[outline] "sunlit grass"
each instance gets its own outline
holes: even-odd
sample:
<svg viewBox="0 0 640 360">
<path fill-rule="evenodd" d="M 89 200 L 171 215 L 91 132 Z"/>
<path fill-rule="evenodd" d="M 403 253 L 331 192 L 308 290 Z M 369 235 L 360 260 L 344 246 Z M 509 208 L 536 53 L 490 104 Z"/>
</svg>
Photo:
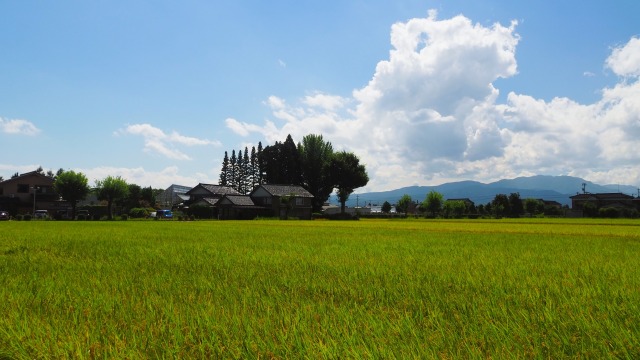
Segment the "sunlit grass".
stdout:
<svg viewBox="0 0 640 360">
<path fill-rule="evenodd" d="M 158 222 L 0 222 L 0 354 L 18 358 L 253 358 L 458 358 L 463 357 L 540 358 L 640 358 L 640 223 L 636 221 L 535 219 L 527 220 L 463 220 L 457 221 L 393 220 L 332 221 Z"/>
</svg>

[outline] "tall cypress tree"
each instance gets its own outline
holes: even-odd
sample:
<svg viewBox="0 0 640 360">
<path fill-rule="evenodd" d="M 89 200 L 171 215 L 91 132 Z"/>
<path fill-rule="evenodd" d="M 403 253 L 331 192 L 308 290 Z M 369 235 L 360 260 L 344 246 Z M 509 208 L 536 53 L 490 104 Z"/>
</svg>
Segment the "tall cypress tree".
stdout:
<svg viewBox="0 0 640 360">
<path fill-rule="evenodd" d="M 251 184 L 251 172 L 249 155 L 248 151 L 248 147 L 245 146 L 243 155 L 242 168 L 242 185 L 243 189 L 242 193 L 245 194 L 249 193 L 252 189 Z"/>
<path fill-rule="evenodd" d="M 227 151 L 225 151 L 219 178 L 219 185 L 226 186 L 227 186 L 228 173 L 229 169 L 229 159 Z"/>
<path fill-rule="evenodd" d="M 227 180 L 227 186 L 229 186 L 232 188 L 237 189 L 236 178 L 237 164 L 237 160 L 235 150 L 232 150 L 232 154 L 230 159 L 228 175 Z"/>
<path fill-rule="evenodd" d="M 250 158 L 250 176 L 251 192 L 258 184 L 258 178 L 257 174 L 258 162 L 257 154 L 255 146 L 252 146 Z"/>
<path fill-rule="evenodd" d="M 244 186 L 243 181 L 244 175 L 243 158 L 243 154 L 241 149 L 240 151 L 239 149 L 236 163 L 235 180 L 235 185 L 236 185 L 235 189 L 242 194 L 244 193 Z"/>
<path fill-rule="evenodd" d="M 301 185 L 302 183 L 302 169 L 300 155 L 298 149 L 290 134 L 288 136 L 283 144 L 281 158 L 284 164 L 283 169 L 283 180 L 284 184 Z"/>
<path fill-rule="evenodd" d="M 262 158 L 263 152 L 263 147 L 261 143 L 262 142 L 259 142 L 257 150 L 257 166 L 255 175 L 253 175 L 257 177 L 257 185 L 263 184 L 265 183 L 264 178 L 265 171 L 264 166 L 264 162 Z"/>
</svg>

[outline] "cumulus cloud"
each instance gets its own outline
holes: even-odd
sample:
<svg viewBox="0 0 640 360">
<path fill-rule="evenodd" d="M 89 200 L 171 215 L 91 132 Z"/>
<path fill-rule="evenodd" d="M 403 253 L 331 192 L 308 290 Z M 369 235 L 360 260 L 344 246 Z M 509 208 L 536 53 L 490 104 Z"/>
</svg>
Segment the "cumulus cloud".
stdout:
<svg viewBox="0 0 640 360">
<path fill-rule="evenodd" d="M 19 134 L 23 135 L 34 136 L 38 134 L 41 130 L 37 128 L 34 124 L 26 120 L 18 119 L 6 119 L 0 118 L 0 131 L 9 134 Z"/>
<path fill-rule="evenodd" d="M 546 101 L 524 94 L 509 93 L 505 103 L 498 103 L 499 91 L 493 84 L 498 79 L 517 75 L 516 47 L 521 39 L 516 32 L 517 24 L 482 26 L 461 15 L 440 21 L 432 10 L 427 17 L 394 24 L 391 29 L 391 50 L 388 58 L 379 62 L 369 83 L 353 92 L 351 99 L 318 92 L 305 97 L 293 105 L 273 95 L 265 102 L 271 109 L 274 119 L 258 125 L 232 120 L 226 125 L 241 136 L 258 131 L 270 141 L 282 140 L 290 133 L 296 140 L 309 133 L 321 133 L 337 147 L 356 152 L 367 166 L 371 180 L 367 190 L 387 189 L 416 184 L 435 184 L 439 182 L 464 179 L 490 181 L 502 178 L 540 174 L 590 176 L 594 179 L 608 177 L 606 183 L 640 183 L 640 122 L 640 40 L 634 37 L 627 43 L 613 49 L 604 64 L 622 79 L 616 86 L 602 90 L 602 99 L 592 104 L 581 104 L 568 98 L 557 98 Z"/>
<path fill-rule="evenodd" d="M 207 145 L 220 146 L 220 142 L 181 135 L 174 131 L 170 133 L 165 133 L 164 131 L 149 124 L 133 124 L 126 127 L 115 132 L 116 135 L 130 134 L 142 136 L 144 140 L 144 151 L 161 155 L 173 160 L 192 160 L 187 154 L 177 148 L 178 145 L 191 146 L 203 146 Z"/>
</svg>

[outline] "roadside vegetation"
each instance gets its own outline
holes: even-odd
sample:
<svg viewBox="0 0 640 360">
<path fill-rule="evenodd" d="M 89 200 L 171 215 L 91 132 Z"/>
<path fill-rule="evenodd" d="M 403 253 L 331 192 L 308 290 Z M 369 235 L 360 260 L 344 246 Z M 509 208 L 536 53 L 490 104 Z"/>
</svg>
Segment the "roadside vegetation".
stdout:
<svg viewBox="0 0 640 360">
<path fill-rule="evenodd" d="M 317 221 L 238 221 L 4 222 L 0 226 L 0 356 L 19 359 L 46 358 L 564 358 L 640 358 L 640 224 L 637 220 L 549 219 L 453 220 L 366 220 L 349 222 Z"/>
</svg>

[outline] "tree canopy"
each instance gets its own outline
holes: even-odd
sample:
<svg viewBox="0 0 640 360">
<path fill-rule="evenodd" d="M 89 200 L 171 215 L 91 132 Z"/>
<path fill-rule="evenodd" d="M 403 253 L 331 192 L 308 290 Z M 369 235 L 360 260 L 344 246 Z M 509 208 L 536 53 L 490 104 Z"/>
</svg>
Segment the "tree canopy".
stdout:
<svg viewBox="0 0 640 360">
<path fill-rule="evenodd" d="M 75 219 L 77 202 L 86 198 L 90 191 L 87 178 L 83 173 L 70 170 L 68 171 L 64 171 L 58 174 L 54 182 L 54 189 L 62 198 L 70 203 L 72 208 L 72 218 Z"/>
<path fill-rule="evenodd" d="M 432 217 L 436 217 L 437 215 L 442 209 L 444 201 L 444 198 L 442 194 L 433 190 L 427 194 L 427 195 L 424 201 L 422 202 L 421 207 L 424 211 L 430 212 Z"/>
<path fill-rule="evenodd" d="M 108 215 L 109 219 L 113 219 L 112 206 L 114 201 L 119 199 L 123 199 L 128 196 L 129 189 L 128 185 L 124 179 L 119 176 L 115 177 L 111 176 L 107 176 L 105 179 L 96 181 L 96 186 L 95 190 L 98 200 L 107 200 Z"/>
<path fill-rule="evenodd" d="M 341 212 L 344 213 L 345 209 L 345 204 L 352 192 L 357 188 L 364 186 L 368 183 L 369 179 L 364 165 L 359 163 L 359 159 L 355 154 L 344 151 L 334 153 L 329 166 L 331 179 L 337 191 L 338 199 L 341 204 Z"/>
<path fill-rule="evenodd" d="M 303 183 L 302 185 L 314 196 L 313 205 L 313 211 L 316 212 L 321 210 L 324 203 L 333 191 L 334 187 L 329 172 L 329 167 L 333 153 L 333 148 L 331 143 L 323 139 L 322 135 L 311 134 L 304 137 L 301 144 L 298 145 L 298 150 L 300 155 Z"/>
<path fill-rule="evenodd" d="M 412 199 L 408 194 L 404 194 L 399 200 L 396 205 L 396 210 L 397 212 L 401 212 L 407 215 L 408 209 L 413 200 Z"/>
</svg>

